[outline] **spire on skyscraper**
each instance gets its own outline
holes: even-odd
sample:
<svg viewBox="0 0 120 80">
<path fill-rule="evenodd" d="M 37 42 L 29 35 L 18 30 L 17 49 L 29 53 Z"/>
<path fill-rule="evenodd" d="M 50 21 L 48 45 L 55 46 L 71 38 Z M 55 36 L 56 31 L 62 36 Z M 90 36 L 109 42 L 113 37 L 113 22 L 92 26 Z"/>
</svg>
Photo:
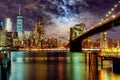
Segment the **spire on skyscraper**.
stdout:
<svg viewBox="0 0 120 80">
<path fill-rule="evenodd" d="M 19 4 L 19 15 L 21 15 L 21 6 Z"/>
<path fill-rule="evenodd" d="M 23 31 L 22 33 L 23 29 L 23 24 L 21 11 L 21 5 L 19 5 L 19 13 L 17 17 L 17 26 L 18 38 L 21 39 L 23 38 Z"/>
</svg>

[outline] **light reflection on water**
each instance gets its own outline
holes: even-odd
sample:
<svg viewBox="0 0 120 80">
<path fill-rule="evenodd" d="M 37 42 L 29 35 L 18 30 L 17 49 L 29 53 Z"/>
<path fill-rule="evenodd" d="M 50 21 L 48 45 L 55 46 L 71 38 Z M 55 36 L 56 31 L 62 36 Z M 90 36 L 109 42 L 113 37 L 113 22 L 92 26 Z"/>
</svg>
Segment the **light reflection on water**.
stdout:
<svg viewBox="0 0 120 80">
<path fill-rule="evenodd" d="M 120 80 L 120 74 L 116 74 L 111 71 L 105 70 L 101 70 L 100 73 L 100 79 L 98 80 Z"/>
<path fill-rule="evenodd" d="M 65 80 L 87 80 L 85 79 L 86 77 L 85 72 L 86 74 L 85 69 L 85 55 L 82 53 L 71 53 L 71 52 L 67 54 L 70 55 L 65 57 L 67 57 L 66 60 L 67 64 L 66 62 L 66 72 L 67 76 L 66 77 L 67 79 Z"/>
<path fill-rule="evenodd" d="M 119 77 L 120 79 L 120 76 L 115 74 L 112 72 L 108 70 L 103 69 L 99 70 L 98 71 L 99 64 L 97 67 L 96 60 L 96 56 L 94 55 L 87 55 L 87 56 L 83 53 L 73 52 L 75 53 L 67 52 L 68 53 L 64 52 L 26 52 L 22 51 L 24 52 L 11 52 L 11 72 L 9 76 L 9 80 L 118 80 Z M 90 57 L 90 58 L 87 57 L 91 56 Z M 108 76 L 109 75 L 111 76 Z M 118 77 L 115 77 L 116 76 Z"/>
<path fill-rule="evenodd" d="M 53 52 L 55 53 L 44 53 L 38 52 L 40 53 L 33 53 L 17 52 L 12 52 L 11 57 L 12 63 L 11 67 L 12 66 L 10 78 L 9 80 L 85 80 L 85 62 L 84 58 L 85 60 L 85 55 L 82 53 L 74 53 L 74 54 L 69 52 L 69 53 L 65 54 L 67 53 L 59 53 Z"/>
</svg>

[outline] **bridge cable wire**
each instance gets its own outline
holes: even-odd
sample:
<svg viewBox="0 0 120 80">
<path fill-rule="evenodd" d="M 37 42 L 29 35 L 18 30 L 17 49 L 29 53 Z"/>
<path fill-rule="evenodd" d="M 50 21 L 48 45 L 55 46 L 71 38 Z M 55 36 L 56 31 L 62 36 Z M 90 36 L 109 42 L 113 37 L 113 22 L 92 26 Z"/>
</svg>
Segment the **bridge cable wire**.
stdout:
<svg viewBox="0 0 120 80">
<path fill-rule="evenodd" d="M 107 12 L 109 13 L 106 13 L 105 18 L 103 18 L 102 17 L 101 22 L 105 20 L 103 19 L 105 19 L 111 16 L 112 14 L 116 9 L 116 7 L 117 9 L 120 4 L 120 0 Z M 113 15 L 113 17 L 114 17 L 114 16 Z"/>
</svg>

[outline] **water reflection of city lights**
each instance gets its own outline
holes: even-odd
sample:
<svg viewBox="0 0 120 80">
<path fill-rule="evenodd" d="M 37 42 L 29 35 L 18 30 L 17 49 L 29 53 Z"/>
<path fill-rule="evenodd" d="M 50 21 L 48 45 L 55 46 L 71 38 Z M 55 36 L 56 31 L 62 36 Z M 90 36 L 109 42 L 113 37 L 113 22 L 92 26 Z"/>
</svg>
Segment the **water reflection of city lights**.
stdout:
<svg viewBox="0 0 120 80">
<path fill-rule="evenodd" d="M 63 48 L 50 48 L 46 49 L 34 48 L 22 48 L 18 50 L 23 51 L 42 51 L 40 50 L 44 51 L 48 51 L 46 50 L 51 51 L 55 51 L 56 50 L 57 51 L 62 50 L 69 51 L 69 49 Z"/>
<path fill-rule="evenodd" d="M 101 70 L 100 73 L 100 80 L 120 80 L 120 74 L 116 74 L 111 71 L 105 70 Z"/>
<path fill-rule="evenodd" d="M 104 48 L 102 49 L 101 50 L 100 56 L 101 55 L 102 56 L 115 57 L 120 58 L 120 48 L 111 48 L 113 49 L 109 48 Z"/>
<path fill-rule="evenodd" d="M 15 60 L 18 62 L 23 62 L 23 58 L 21 57 L 19 57 Z"/>
</svg>

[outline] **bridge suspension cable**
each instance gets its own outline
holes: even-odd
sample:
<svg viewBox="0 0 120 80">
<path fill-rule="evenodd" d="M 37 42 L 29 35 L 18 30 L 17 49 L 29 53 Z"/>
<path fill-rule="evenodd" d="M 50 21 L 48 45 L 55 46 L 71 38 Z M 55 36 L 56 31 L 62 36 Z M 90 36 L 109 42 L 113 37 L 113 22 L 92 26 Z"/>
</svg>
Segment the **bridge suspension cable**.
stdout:
<svg viewBox="0 0 120 80">
<path fill-rule="evenodd" d="M 106 13 L 105 18 L 103 18 L 102 17 L 101 22 L 105 20 L 103 19 L 105 19 L 111 16 L 112 14 L 116 9 L 116 7 L 117 9 L 120 4 L 120 0 Z M 114 17 L 114 16 L 113 15 L 113 17 Z"/>
</svg>

